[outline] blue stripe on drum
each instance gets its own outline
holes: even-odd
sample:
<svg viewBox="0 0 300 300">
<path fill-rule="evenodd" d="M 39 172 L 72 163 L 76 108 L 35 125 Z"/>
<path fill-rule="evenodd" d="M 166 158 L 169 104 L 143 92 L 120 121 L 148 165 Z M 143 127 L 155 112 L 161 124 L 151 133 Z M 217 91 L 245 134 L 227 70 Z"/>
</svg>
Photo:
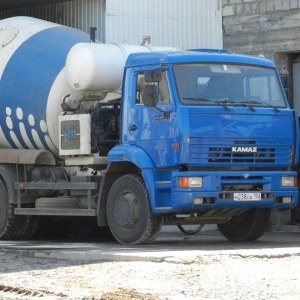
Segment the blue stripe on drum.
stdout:
<svg viewBox="0 0 300 300">
<path fill-rule="evenodd" d="M 0 114 L 0 122 L 2 130 L 9 143 L 13 148 L 18 148 L 10 136 L 10 130 L 12 130 L 24 149 L 28 148 L 22 136 L 19 126 L 20 121 L 24 123 L 26 132 L 32 145 L 36 148 L 38 148 L 31 133 L 32 128 L 36 131 L 45 148 L 49 150 L 43 136 L 48 133 L 41 130 L 40 121 L 46 121 L 46 110 L 49 93 L 56 78 L 65 65 L 66 58 L 69 51 L 74 45 L 80 42 L 89 42 L 89 35 L 81 31 L 72 28 L 60 26 L 43 30 L 35 34 L 19 46 L 5 67 L 0 84 L 0 99 L 1 103 Z M 29 124 L 28 116 L 31 116 L 31 124 Z M 23 113 L 17 115 L 17 109 Z M 62 99 L 56 99 L 61 102 Z M 34 126 L 32 121 L 34 117 Z"/>
</svg>

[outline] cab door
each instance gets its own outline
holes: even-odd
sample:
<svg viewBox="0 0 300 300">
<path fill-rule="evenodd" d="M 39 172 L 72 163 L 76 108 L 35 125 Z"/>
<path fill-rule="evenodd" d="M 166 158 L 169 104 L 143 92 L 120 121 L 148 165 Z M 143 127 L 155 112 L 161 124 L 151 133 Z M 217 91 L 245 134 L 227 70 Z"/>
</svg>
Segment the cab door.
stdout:
<svg viewBox="0 0 300 300">
<path fill-rule="evenodd" d="M 144 150 L 151 158 L 154 162 L 156 166 L 169 166 L 174 165 L 175 152 L 174 151 L 174 144 L 178 142 L 178 133 L 176 119 L 176 111 L 170 88 L 167 70 L 163 69 L 161 71 L 162 76 L 160 82 L 152 82 L 150 83 L 145 80 L 145 70 L 136 70 L 133 77 L 134 78 L 133 83 L 134 88 L 129 106 L 128 106 L 126 119 L 128 123 L 123 125 L 127 127 L 127 132 L 126 143 L 138 146 Z M 158 93 L 155 105 L 157 107 L 147 107 L 144 105 L 145 95 L 145 87 L 152 84 L 156 85 Z"/>
</svg>

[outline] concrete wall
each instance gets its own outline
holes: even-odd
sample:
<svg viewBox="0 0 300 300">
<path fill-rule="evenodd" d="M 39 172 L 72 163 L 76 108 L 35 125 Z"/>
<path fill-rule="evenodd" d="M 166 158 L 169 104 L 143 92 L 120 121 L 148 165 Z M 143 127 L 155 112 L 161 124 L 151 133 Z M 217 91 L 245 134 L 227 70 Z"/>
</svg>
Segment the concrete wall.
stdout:
<svg viewBox="0 0 300 300">
<path fill-rule="evenodd" d="M 262 54 L 267 58 L 273 60 L 281 73 L 289 75 L 289 87 L 288 91 L 290 104 L 293 106 L 295 100 L 293 92 L 293 61 L 300 52 L 300 0 L 222 0 L 223 26 L 223 36 L 224 48 L 232 52 L 247 54 L 256 56 Z"/>
<path fill-rule="evenodd" d="M 230 51 L 253 55 L 263 54 L 265 57 L 273 60 L 281 72 L 286 72 L 289 67 L 291 57 L 286 54 L 300 51 L 300 0 L 222 0 L 223 12 L 223 20 L 224 48 Z"/>
<path fill-rule="evenodd" d="M 248 53 L 258 54 L 262 52 L 268 55 L 275 51 L 280 52 L 292 51 L 300 49 L 300 31 L 298 30 L 300 26 L 300 1 L 296 0 L 222 0 L 223 14 L 224 44 Z"/>
</svg>

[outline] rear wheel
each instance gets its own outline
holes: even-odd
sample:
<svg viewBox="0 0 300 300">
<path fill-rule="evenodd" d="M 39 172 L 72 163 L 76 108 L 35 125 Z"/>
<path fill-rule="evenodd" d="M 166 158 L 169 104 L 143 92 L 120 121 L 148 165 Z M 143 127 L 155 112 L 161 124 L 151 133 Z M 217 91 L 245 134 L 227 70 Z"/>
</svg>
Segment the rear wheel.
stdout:
<svg viewBox="0 0 300 300">
<path fill-rule="evenodd" d="M 240 215 L 233 216 L 231 220 L 224 224 L 218 224 L 218 228 L 224 237 L 231 241 L 253 241 L 261 237 L 265 232 L 269 222 L 271 210 L 266 208 L 253 208 Z"/>
<path fill-rule="evenodd" d="M 27 239 L 32 237 L 37 230 L 38 222 L 38 217 L 34 216 L 18 216 L 14 215 L 14 205 L 9 203 L 8 191 L 4 184 L 0 182 L 0 239 L 4 240 L 15 239 Z"/>
<path fill-rule="evenodd" d="M 39 225 L 39 216 L 15 216 L 15 217 L 20 219 L 20 221 L 21 225 L 20 225 L 18 237 L 15 238 L 25 240 L 32 238 L 35 234 Z"/>
<path fill-rule="evenodd" d="M 8 195 L 6 187 L 1 183 L 0 184 L 0 234 L 0 238 L 3 239 L 8 239 L 13 238 L 13 235 L 17 228 L 16 223 L 17 223 L 15 217 L 13 213 L 13 208 L 9 203 L 8 199 Z"/>
<path fill-rule="evenodd" d="M 115 181 L 111 188 L 108 196 L 107 211 L 108 224 L 113 235 L 120 243 L 127 244 L 141 244 L 148 243 L 154 240 L 161 228 L 163 220 L 162 215 L 154 215 L 151 210 L 147 191 L 144 183 L 141 177 L 133 174 L 129 174 L 121 177 Z"/>
</svg>

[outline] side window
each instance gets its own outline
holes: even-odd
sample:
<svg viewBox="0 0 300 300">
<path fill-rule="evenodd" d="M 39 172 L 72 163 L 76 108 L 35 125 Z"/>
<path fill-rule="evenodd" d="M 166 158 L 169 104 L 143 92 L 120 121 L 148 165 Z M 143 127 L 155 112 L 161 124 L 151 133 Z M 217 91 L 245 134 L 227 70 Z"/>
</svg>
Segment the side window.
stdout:
<svg viewBox="0 0 300 300">
<path fill-rule="evenodd" d="M 158 102 L 161 103 L 166 103 L 170 102 L 169 86 L 167 78 L 167 75 L 165 71 L 163 71 L 162 74 L 162 78 L 161 82 L 156 83 L 159 85 L 159 93 Z"/>
<path fill-rule="evenodd" d="M 136 88 L 137 86 L 136 95 L 136 104 L 143 104 L 143 94 L 145 85 L 147 84 L 144 78 L 144 73 L 140 73 L 138 74 L 137 75 L 137 79 Z"/>
<path fill-rule="evenodd" d="M 143 104 L 143 94 L 145 85 L 154 84 L 158 86 L 159 88 L 158 103 L 166 103 L 170 102 L 170 98 L 169 87 L 166 73 L 163 69 L 162 77 L 162 81 L 154 83 L 148 82 L 146 82 L 144 77 L 144 73 L 139 73 L 137 74 L 136 93 L 136 104 Z"/>
</svg>

